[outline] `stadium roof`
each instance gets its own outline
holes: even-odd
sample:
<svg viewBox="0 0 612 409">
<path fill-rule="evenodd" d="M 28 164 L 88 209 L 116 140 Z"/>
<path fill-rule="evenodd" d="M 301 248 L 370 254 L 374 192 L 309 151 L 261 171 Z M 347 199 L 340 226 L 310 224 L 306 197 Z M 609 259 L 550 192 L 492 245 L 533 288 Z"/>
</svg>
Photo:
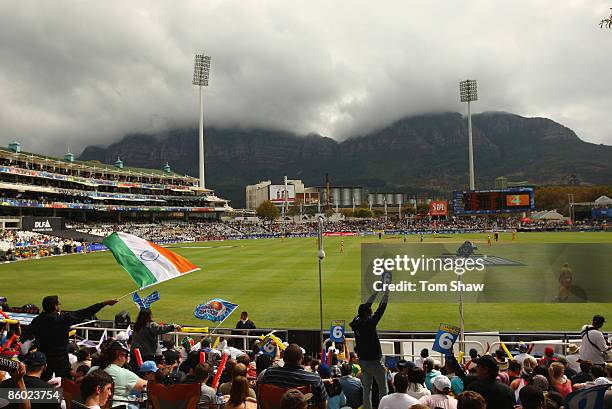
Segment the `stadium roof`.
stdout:
<svg viewBox="0 0 612 409">
<path fill-rule="evenodd" d="M 62 167 L 69 169 L 95 170 L 119 175 L 138 176 L 145 177 L 166 178 L 170 179 L 174 178 L 187 179 L 197 182 L 197 178 L 187 175 L 181 175 L 175 172 L 166 172 L 161 169 L 152 169 L 132 167 L 128 167 L 118 168 L 114 165 L 104 164 L 98 161 L 80 161 L 76 160 L 72 162 L 49 156 L 22 151 L 18 153 L 11 150 L 5 147 L 0 147 L 0 156 L 5 157 L 9 157 L 29 160 L 35 163 L 39 163 L 44 164 L 51 163 L 55 166 Z"/>
<path fill-rule="evenodd" d="M 602 195 L 594 201 L 595 205 L 612 205 L 612 199 L 604 195 Z"/>
</svg>

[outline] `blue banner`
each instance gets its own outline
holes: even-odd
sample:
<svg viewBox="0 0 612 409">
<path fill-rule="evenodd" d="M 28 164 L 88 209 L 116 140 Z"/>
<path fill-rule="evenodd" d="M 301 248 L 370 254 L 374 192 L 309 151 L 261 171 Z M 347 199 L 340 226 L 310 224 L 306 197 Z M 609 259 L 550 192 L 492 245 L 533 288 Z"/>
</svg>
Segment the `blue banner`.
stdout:
<svg viewBox="0 0 612 409">
<path fill-rule="evenodd" d="M 223 322 L 238 306 L 238 305 L 219 298 L 215 298 L 204 304 L 200 304 L 195 308 L 194 315 L 197 318 L 203 320 L 208 320 L 214 322 Z"/>
<path fill-rule="evenodd" d="M 610 388 L 610 385 L 599 385 L 578 390 L 569 394 L 564 401 L 564 409 L 597 409 L 604 408 L 604 399 L 606 391 Z"/>
<path fill-rule="evenodd" d="M 450 355 L 452 351 L 454 343 L 455 343 L 459 335 L 460 331 L 458 327 L 445 324 L 440 324 L 434 343 L 432 347 L 432 350 L 442 353 L 446 355 Z"/>
</svg>

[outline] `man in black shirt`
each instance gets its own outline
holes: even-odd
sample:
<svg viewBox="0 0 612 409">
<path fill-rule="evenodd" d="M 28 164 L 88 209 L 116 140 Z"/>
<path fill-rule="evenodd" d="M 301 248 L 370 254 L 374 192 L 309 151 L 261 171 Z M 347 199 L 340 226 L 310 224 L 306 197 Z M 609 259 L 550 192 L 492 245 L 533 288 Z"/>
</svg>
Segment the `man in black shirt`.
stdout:
<svg viewBox="0 0 612 409">
<path fill-rule="evenodd" d="M 516 402 L 513 390 L 508 386 L 496 380 L 499 370 L 496 359 L 488 354 L 478 359 L 476 368 L 477 376 L 477 380 L 472 382 L 468 385 L 467 389 L 477 392 L 484 397 L 488 408 L 501 409 L 513 409 Z"/>
<path fill-rule="evenodd" d="M 54 387 L 40 379 L 43 372 L 46 368 L 47 362 L 45 355 L 41 352 L 33 352 L 25 359 L 26 373 L 23 378 L 27 390 L 36 389 L 54 389 Z M 31 409 L 55 409 L 59 407 L 59 403 L 31 403 Z M 16 388 L 17 386 L 14 379 L 12 378 L 0 383 L 0 388 Z M 19 406 L 15 403 L 8 406 L 8 409 L 16 408 Z"/>
<path fill-rule="evenodd" d="M 373 315 L 371 307 L 378 293 L 374 293 L 365 303 L 360 305 L 358 309 L 358 314 L 353 320 L 350 325 L 355 335 L 355 351 L 357 352 L 362 372 L 363 392 L 363 409 L 372 409 L 371 395 L 373 378 L 377 384 L 380 398 L 388 394 L 388 387 L 386 377 L 386 369 L 382 361 L 382 351 L 376 328 L 386 308 L 389 294 L 386 290 L 376 311 Z"/>
<path fill-rule="evenodd" d="M 57 377 L 65 377 L 69 375 L 70 365 L 68 356 L 69 332 L 71 326 L 93 316 L 105 306 L 117 304 L 117 300 L 110 300 L 92 305 L 84 309 L 68 313 L 61 313 L 61 304 L 57 296 L 47 296 L 42 300 L 43 312 L 33 319 L 31 323 L 24 332 L 23 340 L 30 340 L 35 339 L 37 350 L 44 353 L 47 359 L 47 367 L 40 378 L 46 381 L 50 379 L 54 372 Z"/>
</svg>

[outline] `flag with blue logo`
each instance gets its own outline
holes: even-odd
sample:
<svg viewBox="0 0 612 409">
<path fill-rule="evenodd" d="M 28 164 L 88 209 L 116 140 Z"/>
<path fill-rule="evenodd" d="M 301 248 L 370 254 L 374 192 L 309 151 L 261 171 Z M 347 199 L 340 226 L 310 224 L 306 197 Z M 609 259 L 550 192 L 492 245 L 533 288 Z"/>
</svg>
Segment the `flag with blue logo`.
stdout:
<svg viewBox="0 0 612 409">
<path fill-rule="evenodd" d="M 198 319 L 221 323 L 230 315 L 234 312 L 239 305 L 219 298 L 216 298 L 209 301 L 204 304 L 200 304 L 195 308 L 194 315 Z"/>
<path fill-rule="evenodd" d="M 143 299 L 142 299 L 136 291 L 133 295 L 133 300 L 139 308 L 141 310 L 150 308 L 151 304 L 159 300 L 160 300 L 160 296 L 157 290 Z"/>
</svg>

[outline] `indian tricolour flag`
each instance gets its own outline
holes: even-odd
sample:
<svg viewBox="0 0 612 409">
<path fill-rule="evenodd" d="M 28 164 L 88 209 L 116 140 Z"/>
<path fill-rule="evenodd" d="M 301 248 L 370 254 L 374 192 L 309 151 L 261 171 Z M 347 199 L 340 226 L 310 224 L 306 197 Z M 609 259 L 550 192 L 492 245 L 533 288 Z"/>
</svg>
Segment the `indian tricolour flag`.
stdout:
<svg viewBox="0 0 612 409">
<path fill-rule="evenodd" d="M 156 244 L 126 233 L 120 232 L 115 232 L 103 240 L 102 244 L 109 248 L 120 265 L 124 268 L 139 287 L 140 289 L 196 271 L 200 269 L 186 259 Z"/>
</svg>

